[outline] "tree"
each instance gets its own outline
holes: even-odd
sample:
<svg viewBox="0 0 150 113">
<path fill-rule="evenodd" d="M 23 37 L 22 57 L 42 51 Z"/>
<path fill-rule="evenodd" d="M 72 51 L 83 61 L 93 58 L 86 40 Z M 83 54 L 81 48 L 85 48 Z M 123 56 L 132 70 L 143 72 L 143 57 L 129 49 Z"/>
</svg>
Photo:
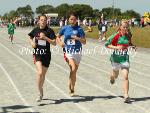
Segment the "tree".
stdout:
<svg viewBox="0 0 150 113">
<path fill-rule="evenodd" d="M 79 4 L 74 4 L 73 6 L 72 4 L 68 13 L 70 14 L 73 13 L 79 17 L 81 17 L 82 13 L 82 6 Z"/>
<path fill-rule="evenodd" d="M 14 10 L 10 11 L 8 14 L 8 18 L 14 18 L 18 16 L 17 12 Z"/>
<path fill-rule="evenodd" d="M 93 12 L 92 16 L 93 15 L 92 17 L 99 18 L 101 16 L 101 12 L 97 9 L 94 9 Z"/>
<path fill-rule="evenodd" d="M 89 16 L 87 17 L 92 16 L 93 12 L 93 10 L 91 6 L 87 5 L 78 4 L 70 5 L 66 4 L 62 4 L 58 6 L 57 5 L 56 10 L 60 17 L 67 17 L 72 13 L 73 13 L 82 19 L 83 18 Z"/>
<path fill-rule="evenodd" d="M 101 12 L 102 14 L 103 12 L 104 16 L 106 16 L 108 18 L 116 18 L 121 15 L 121 9 L 117 8 L 112 9 L 114 8 L 111 7 L 107 7 L 109 8 L 103 8 Z M 113 16 L 113 12 L 114 10 L 114 14 Z"/>
<path fill-rule="evenodd" d="M 113 12 L 112 14 L 113 8 L 111 7 L 107 7 L 109 8 L 103 8 L 101 12 L 102 13 L 109 18 L 112 18 Z"/>
<path fill-rule="evenodd" d="M 121 9 L 119 8 L 114 8 L 114 18 L 118 18 L 122 13 L 121 14 Z"/>
<path fill-rule="evenodd" d="M 36 13 L 39 14 L 44 14 L 56 12 L 54 7 L 50 5 L 43 5 L 36 8 Z"/>
<path fill-rule="evenodd" d="M 66 4 L 62 4 L 58 6 L 55 8 L 57 13 L 58 13 L 60 17 L 65 17 L 63 16 L 68 17 L 69 15 L 70 8 L 71 6 L 65 3 Z"/>
<path fill-rule="evenodd" d="M 140 14 L 136 12 L 133 10 L 128 10 L 123 13 L 122 14 L 123 17 L 128 19 L 133 17 L 138 18 L 140 18 Z"/>
<path fill-rule="evenodd" d="M 92 17 L 93 12 L 93 8 L 89 5 L 81 5 L 81 13 L 80 17 L 82 18 L 87 17 Z"/>
<path fill-rule="evenodd" d="M 93 8 L 91 6 L 87 5 L 77 4 L 73 4 L 75 5 L 70 6 L 70 10 L 69 10 L 68 14 L 74 13 L 76 15 L 81 19 L 83 19 L 85 17 L 92 17 L 93 13 Z"/>
<path fill-rule="evenodd" d="M 8 19 L 8 13 L 5 13 L 3 16 L 4 19 Z"/>
<path fill-rule="evenodd" d="M 33 11 L 30 5 L 28 5 L 24 7 L 20 7 L 16 9 L 18 10 L 16 10 L 18 15 L 20 16 L 29 17 L 33 17 L 34 12 Z"/>
</svg>

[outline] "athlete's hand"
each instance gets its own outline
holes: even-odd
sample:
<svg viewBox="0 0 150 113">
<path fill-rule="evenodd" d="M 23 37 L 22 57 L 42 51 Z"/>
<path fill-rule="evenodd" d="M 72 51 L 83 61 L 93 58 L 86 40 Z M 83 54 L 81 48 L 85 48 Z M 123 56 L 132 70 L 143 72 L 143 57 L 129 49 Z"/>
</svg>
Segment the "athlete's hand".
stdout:
<svg viewBox="0 0 150 113">
<path fill-rule="evenodd" d="M 120 50 L 124 48 L 122 45 L 119 45 L 115 47 L 115 49 Z"/>
<path fill-rule="evenodd" d="M 63 49 L 65 45 L 63 42 L 60 42 L 59 44 Z"/>
<path fill-rule="evenodd" d="M 80 40 L 80 38 L 76 36 L 71 36 L 72 39 L 76 40 Z"/>
<path fill-rule="evenodd" d="M 131 46 L 136 52 L 137 48 L 137 47 L 133 45 L 134 46 Z"/>
<path fill-rule="evenodd" d="M 41 39 L 45 40 L 46 38 L 45 34 L 41 32 L 40 35 L 39 39 Z"/>
<path fill-rule="evenodd" d="M 32 48 L 36 48 L 36 45 L 33 41 L 32 46 Z"/>
</svg>

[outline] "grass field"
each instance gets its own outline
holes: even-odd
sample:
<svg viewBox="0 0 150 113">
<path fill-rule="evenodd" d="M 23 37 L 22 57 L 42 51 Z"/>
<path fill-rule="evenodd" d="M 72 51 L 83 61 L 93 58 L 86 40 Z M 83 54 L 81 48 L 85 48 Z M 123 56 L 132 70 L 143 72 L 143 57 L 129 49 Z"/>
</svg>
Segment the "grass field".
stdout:
<svg viewBox="0 0 150 113">
<path fill-rule="evenodd" d="M 134 27 L 135 28 L 131 28 L 132 36 L 133 34 L 132 40 L 133 44 L 137 46 L 138 47 L 150 48 L 150 27 L 146 27 L 142 28 Z M 97 26 L 94 26 L 93 28 L 92 26 L 93 32 L 86 32 L 86 37 L 89 38 L 98 39 L 99 36 Z M 110 29 L 109 27 L 106 35 L 107 39 L 111 34 L 116 33 L 114 32 L 118 29 L 116 28 L 111 27 Z M 55 33 L 59 32 L 58 31 L 58 29 L 54 29 Z M 86 31 L 87 29 L 87 27 L 83 29 Z"/>
<path fill-rule="evenodd" d="M 133 44 L 134 44 L 138 47 L 150 48 L 150 27 L 141 28 L 135 27 L 130 29 L 132 30 L 131 31 L 133 35 L 132 40 Z M 87 32 L 86 35 L 89 39 L 90 38 L 98 39 L 99 35 L 98 37 L 98 31 L 97 27 L 93 27 L 93 32 Z M 108 38 L 112 33 L 114 33 L 115 32 L 117 28 L 109 28 L 107 34 L 106 34 Z"/>
</svg>

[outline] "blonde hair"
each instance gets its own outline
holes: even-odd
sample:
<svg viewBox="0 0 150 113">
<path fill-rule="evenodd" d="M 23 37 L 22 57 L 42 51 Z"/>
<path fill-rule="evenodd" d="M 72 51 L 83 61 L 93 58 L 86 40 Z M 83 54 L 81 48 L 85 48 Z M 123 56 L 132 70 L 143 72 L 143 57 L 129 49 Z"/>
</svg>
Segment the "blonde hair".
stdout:
<svg viewBox="0 0 150 113">
<path fill-rule="evenodd" d="M 124 23 L 129 24 L 128 20 L 124 19 L 122 19 L 121 22 L 120 26 Z"/>
<path fill-rule="evenodd" d="M 120 27 L 122 26 L 122 24 L 126 23 L 125 24 L 129 25 L 129 24 L 128 20 L 124 19 L 122 19 L 120 25 L 117 30 L 118 31 L 120 31 Z"/>
</svg>

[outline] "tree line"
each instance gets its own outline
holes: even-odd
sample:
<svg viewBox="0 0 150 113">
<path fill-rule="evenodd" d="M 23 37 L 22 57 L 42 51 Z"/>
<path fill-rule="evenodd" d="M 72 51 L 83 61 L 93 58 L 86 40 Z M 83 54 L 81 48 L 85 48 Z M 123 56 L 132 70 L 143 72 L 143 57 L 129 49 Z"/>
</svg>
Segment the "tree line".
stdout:
<svg viewBox="0 0 150 113">
<path fill-rule="evenodd" d="M 99 9 L 93 9 L 90 5 L 80 4 L 76 4 L 70 5 L 66 3 L 60 5 L 55 7 L 51 5 L 42 5 L 37 7 L 34 13 L 31 6 L 29 5 L 24 6 L 26 7 L 19 7 L 15 10 L 13 10 L 1 16 L 2 18 L 7 19 L 17 17 L 22 17 L 33 18 L 34 16 L 34 14 L 41 14 L 54 13 L 58 13 L 59 17 L 67 17 L 72 13 L 76 14 L 80 19 L 84 19 L 82 18 L 87 17 L 98 18 L 103 14 L 106 19 L 111 19 L 115 18 L 122 19 L 128 19 L 133 17 L 138 18 L 140 18 L 140 14 L 137 12 L 133 10 L 127 10 L 124 12 L 122 12 L 120 8 L 114 8 L 110 7 Z"/>
</svg>

